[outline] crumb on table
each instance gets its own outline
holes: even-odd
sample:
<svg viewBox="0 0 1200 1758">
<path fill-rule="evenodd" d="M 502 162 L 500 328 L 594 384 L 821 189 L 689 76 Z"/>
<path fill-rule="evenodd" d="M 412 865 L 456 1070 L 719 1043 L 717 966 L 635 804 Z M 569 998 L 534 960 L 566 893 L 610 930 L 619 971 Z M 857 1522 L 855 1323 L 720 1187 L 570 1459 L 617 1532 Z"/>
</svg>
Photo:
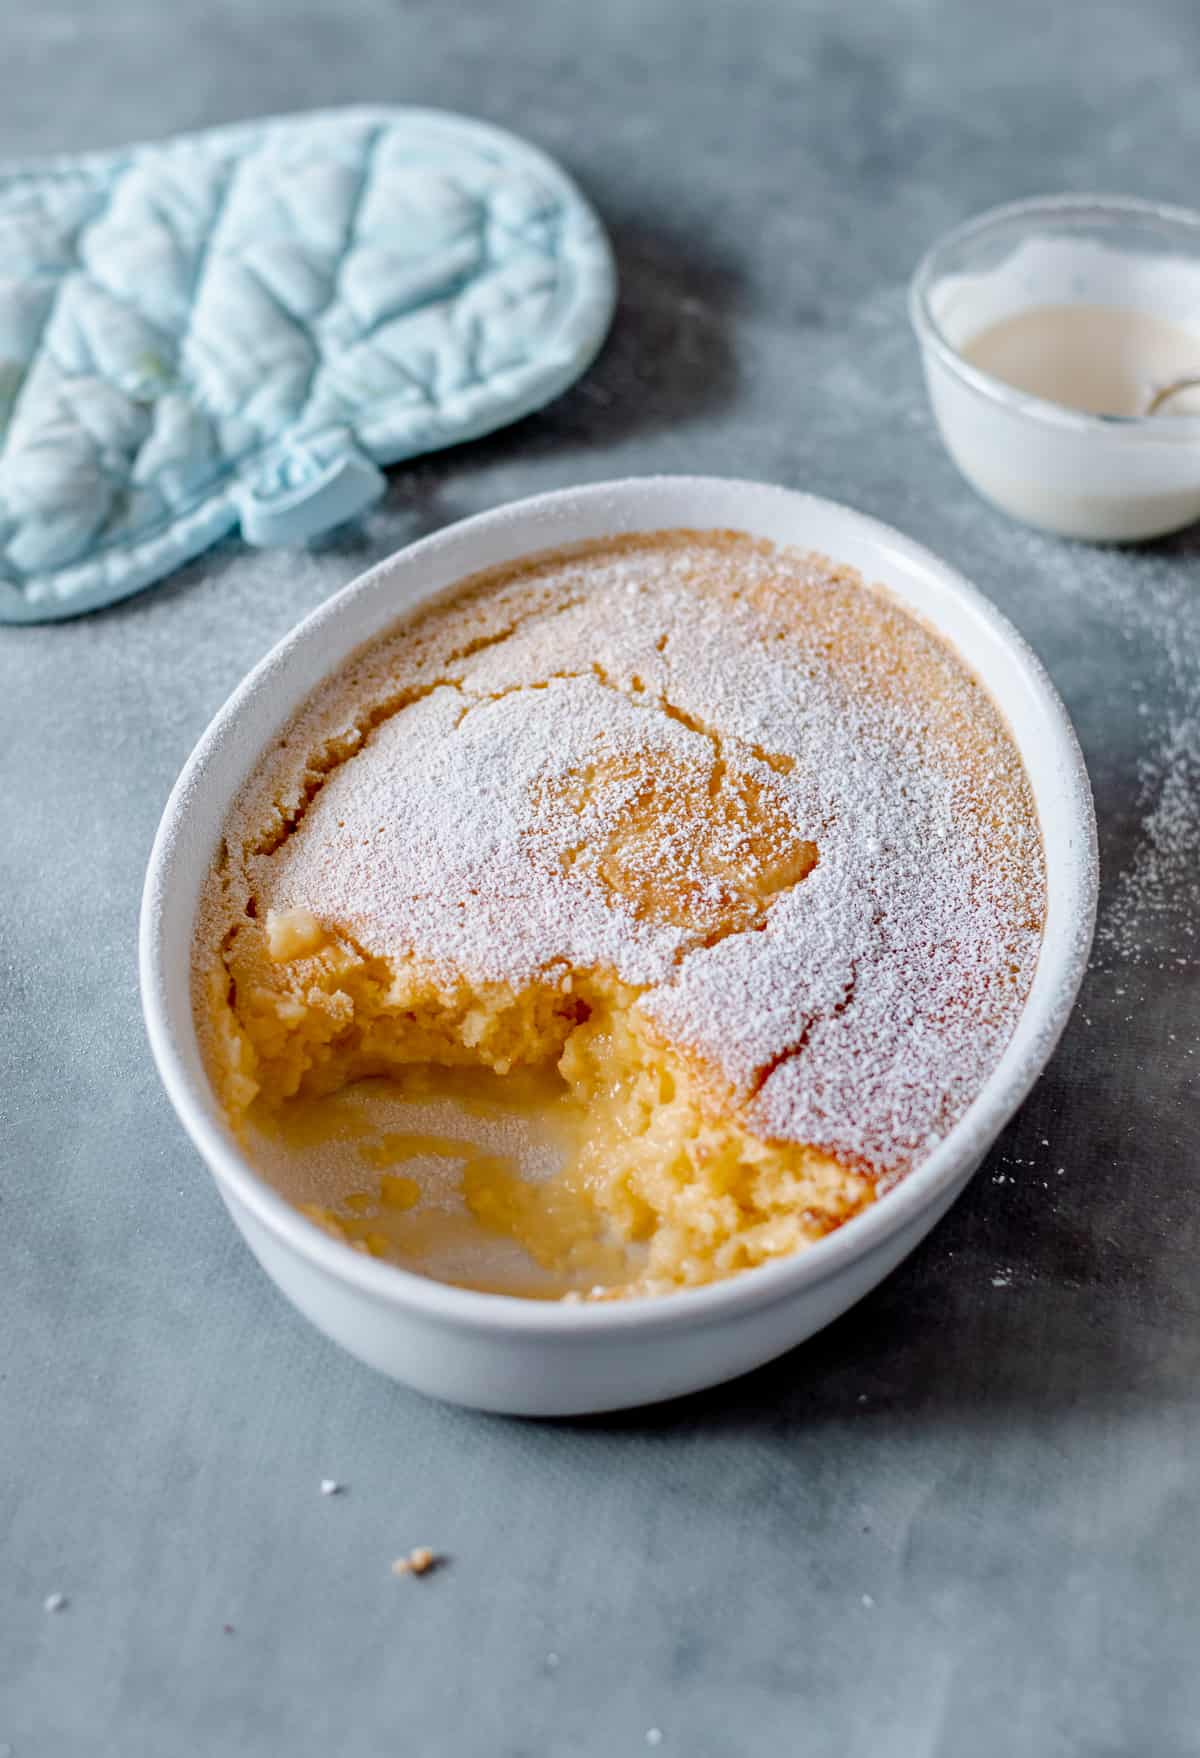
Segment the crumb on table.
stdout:
<svg viewBox="0 0 1200 1758">
<path fill-rule="evenodd" d="M 398 1558 L 391 1564 L 392 1572 L 396 1576 L 413 1575 L 423 1575 L 435 1568 L 440 1560 L 429 1547 L 416 1547 L 405 1557 Z"/>
</svg>

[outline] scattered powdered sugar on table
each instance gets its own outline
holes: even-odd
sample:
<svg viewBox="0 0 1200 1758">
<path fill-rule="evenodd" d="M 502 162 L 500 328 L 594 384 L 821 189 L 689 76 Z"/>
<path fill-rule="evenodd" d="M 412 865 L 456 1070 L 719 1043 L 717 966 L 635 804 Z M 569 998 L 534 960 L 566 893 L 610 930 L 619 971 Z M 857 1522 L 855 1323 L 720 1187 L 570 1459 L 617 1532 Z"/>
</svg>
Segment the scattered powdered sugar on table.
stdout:
<svg viewBox="0 0 1200 1758">
<path fill-rule="evenodd" d="M 1196 586 L 1194 555 L 1181 567 L 1178 549 L 1195 541 L 1186 535 L 1172 543 L 1149 548 L 1089 550 L 1085 562 L 1056 570 L 1055 592 L 1087 601 L 1080 608 L 1100 639 L 1123 655 L 1121 696 L 1106 698 L 1105 711 L 1118 719 L 1132 707 L 1141 732 L 1137 799 L 1138 831 L 1132 853 L 1103 894 L 1096 936 L 1097 964 L 1109 968 L 1131 963 L 1152 966 L 1195 957 L 1200 915 L 1200 594 Z M 1044 540 L 1014 527 L 1011 542 L 1024 543 L 1040 561 Z"/>
<path fill-rule="evenodd" d="M 755 1132 L 810 1143 L 888 1175 L 905 1170 L 937 1141 L 978 1090 L 1007 1040 L 1036 966 L 1043 905 L 1041 848 L 1028 783 L 1001 718 L 958 660 L 933 635 L 847 571 L 746 540 L 691 537 L 615 543 L 500 577 L 376 643 L 319 691 L 248 789 L 229 826 L 228 909 L 305 909 L 348 930 L 368 953 L 418 964 L 446 982 L 558 985 L 572 970 L 601 968 L 640 988 L 644 1014 L 734 1095 Z"/>
<path fill-rule="evenodd" d="M 1127 960 L 1151 953 L 1195 951 L 1197 925 L 1200 921 L 1200 706 L 1192 710 L 1175 710 L 1167 715 L 1159 739 L 1139 765 L 1142 811 L 1140 839 L 1131 865 L 1120 874 L 1112 907 L 1102 915 L 1097 936 L 1101 952 Z M 1200 691 L 1200 669 L 1188 688 L 1194 703 Z"/>
</svg>

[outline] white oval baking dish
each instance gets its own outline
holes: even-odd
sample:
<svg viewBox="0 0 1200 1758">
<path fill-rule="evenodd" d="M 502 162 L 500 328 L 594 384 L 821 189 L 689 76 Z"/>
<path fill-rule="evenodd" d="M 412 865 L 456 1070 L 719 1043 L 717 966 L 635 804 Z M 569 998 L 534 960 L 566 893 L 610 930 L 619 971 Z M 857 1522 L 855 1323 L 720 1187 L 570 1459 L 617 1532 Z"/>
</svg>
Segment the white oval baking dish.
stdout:
<svg viewBox="0 0 1200 1758">
<path fill-rule="evenodd" d="M 1084 763 L 1070 722 L 1043 668 L 1019 635 L 984 597 L 935 556 L 879 522 L 831 502 L 779 488 L 723 478 L 640 478 L 565 490 L 509 505 L 442 530 L 381 563 L 311 614 L 256 667 L 209 725 L 172 792 L 151 854 L 139 935 L 142 996 L 151 1046 L 168 1094 L 252 1251 L 278 1286 L 322 1331 L 364 1362 L 431 1395 L 492 1411 L 536 1415 L 594 1412 L 654 1401 L 716 1384 L 781 1354 L 838 1316 L 895 1268 L 946 1211 L 1042 1070 L 1070 1013 L 1087 961 L 1094 919 L 1097 877 L 1094 815 Z M 1040 814 L 1048 872 L 1048 911 L 1042 952 L 1030 995 L 1002 1059 L 968 1111 L 924 1163 L 870 1209 L 802 1253 L 717 1284 L 666 1296 L 592 1305 L 530 1301 L 457 1289 L 356 1253 L 316 1228 L 269 1186 L 244 1157 L 207 1084 L 193 1028 L 188 966 L 198 897 L 232 800 L 261 752 L 316 684 L 352 651 L 424 598 L 483 568 L 576 541 L 673 527 L 730 528 L 835 557 L 887 587 L 956 646 L 1007 715 L 1029 774 Z"/>
</svg>

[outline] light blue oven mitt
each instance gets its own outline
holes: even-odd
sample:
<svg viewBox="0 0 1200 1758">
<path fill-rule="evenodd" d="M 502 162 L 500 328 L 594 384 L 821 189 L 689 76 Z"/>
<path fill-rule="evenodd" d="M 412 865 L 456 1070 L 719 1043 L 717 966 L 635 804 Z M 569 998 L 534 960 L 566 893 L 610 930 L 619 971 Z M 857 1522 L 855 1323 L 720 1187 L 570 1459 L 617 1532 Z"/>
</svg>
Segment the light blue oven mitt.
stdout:
<svg viewBox="0 0 1200 1758">
<path fill-rule="evenodd" d="M 235 527 L 255 546 L 298 543 L 366 509 L 385 486 L 378 466 L 477 436 L 538 408 L 565 389 L 593 359 L 609 323 L 616 293 L 611 251 L 591 209 L 554 162 L 509 134 L 450 114 L 415 109 L 349 109 L 222 128 L 168 142 L 0 168 L 0 621 L 51 620 L 101 606 L 146 586 Z"/>
</svg>

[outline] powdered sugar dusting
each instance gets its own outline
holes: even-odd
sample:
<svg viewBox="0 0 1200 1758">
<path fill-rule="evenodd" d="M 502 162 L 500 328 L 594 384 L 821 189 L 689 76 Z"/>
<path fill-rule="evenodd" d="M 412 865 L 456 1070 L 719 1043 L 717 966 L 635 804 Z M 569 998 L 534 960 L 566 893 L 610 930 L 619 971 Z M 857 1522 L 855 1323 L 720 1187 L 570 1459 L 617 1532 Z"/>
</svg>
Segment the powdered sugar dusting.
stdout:
<svg viewBox="0 0 1200 1758">
<path fill-rule="evenodd" d="M 1200 916 L 1200 599 L 1194 579 L 1195 536 L 1190 532 L 1168 542 L 1129 549 L 1099 548 L 1087 552 L 1085 564 L 1065 552 L 1052 581 L 1065 623 L 1093 630 L 1088 651 L 1120 654 L 1119 677 L 1090 694 L 1076 690 L 1081 735 L 1098 763 L 1106 809 L 1103 815 L 1105 884 L 1096 931 L 1096 966 L 1111 973 L 1137 966 L 1150 971 L 1190 964 L 1196 959 Z M 1136 799 L 1122 799 L 1123 774 L 1103 774 L 1112 740 L 1130 741 L 1137 754 Z M 1044 573 L 1047 545 L 1037 534 L 1014 527 L 1010 535 L 1016 563 Z M 1134 823 L 1124 816 L 1132 805 Z"/>
<path fill-rule="evenodd" d="M 573 969 L 602 967 L 639 989 L 644 1016 L 700 1066 L 757 1134 L 811 1143 L 888 1176 L 910 1167 L 961 1113 L 997 1061 L 1033 977 L 1045 904 L 1041 846 L 1029 786 L 1001 716 L 954 655 L 922 626 L 847 570 L 727 534 L 678 534 L 609 543 L 496 575 L 375 643 L 319 691 L 245 792 L 229 826 L 234 905 L 306 910 L 347 929 L 367 952 L 479 983 L 557 983 Z"/>
<path fill-rule="evenodd" d="M 1140 839 L 1131 865 L 1119 875 L 1112 907 L 1102 916 L 1097 935 L 1101 958 L 1152 962 L 1165 953 L 1194 955 L 1200 907 L 1200 716 L 1193 707 L 1169 711 L 1154 747 L 1142 757 L 1139 768 L 1142 811 Z M 1172 663 L 1176 684 L 1184 683 L 1177 651 Z M 1195 701 L 1195 680 L 1191 680 L 1185 699 Z"/>
</svg>

